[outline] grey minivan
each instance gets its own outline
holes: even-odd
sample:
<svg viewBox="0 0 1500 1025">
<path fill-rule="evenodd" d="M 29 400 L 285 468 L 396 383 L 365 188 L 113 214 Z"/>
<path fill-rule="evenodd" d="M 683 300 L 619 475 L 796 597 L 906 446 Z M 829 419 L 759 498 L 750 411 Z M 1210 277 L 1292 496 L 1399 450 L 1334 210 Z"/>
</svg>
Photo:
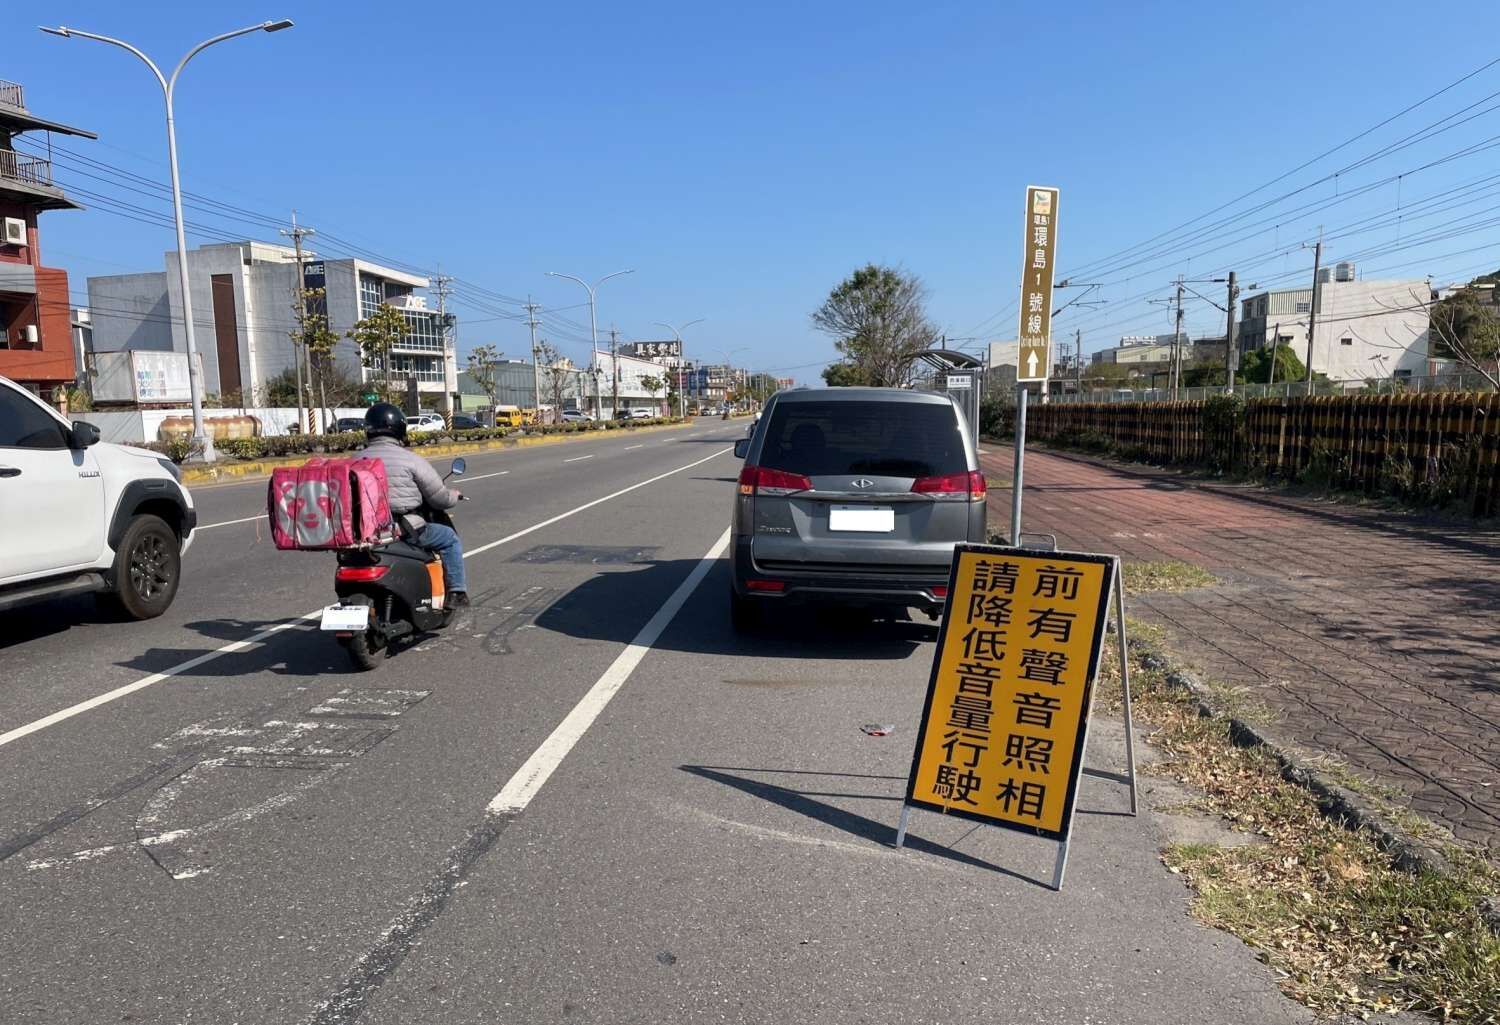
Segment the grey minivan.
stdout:
<svg viewBox="0 0 1500 1025">
<path fill-rule="evenodd" d="M 936 615 L 945 600 L 954 544 L 986 540 L 986 488 L 963 412 L 946 394 L 886 388 L 826 388 L 781 391 L 771 398 L 753 435 L 736 443 L 735 454 L 745 460 L 734 505 L 731 544 L 732 578 L 731 607 L 736 629 L 753 628 L 772 604 L 812 602 L 861 607 L 916 608 Z"/>
</svg>

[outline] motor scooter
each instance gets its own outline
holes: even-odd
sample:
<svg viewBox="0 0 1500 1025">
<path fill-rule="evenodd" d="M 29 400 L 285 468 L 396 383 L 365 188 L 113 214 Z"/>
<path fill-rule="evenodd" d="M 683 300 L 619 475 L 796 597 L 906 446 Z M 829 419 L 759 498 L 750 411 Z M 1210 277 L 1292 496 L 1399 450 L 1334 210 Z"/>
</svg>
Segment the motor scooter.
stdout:
<svg viewBox="0 0 1500 1025">
<path fill-rule="evenodd" d="M 437 555 L 413 544 L 404 531 L 390 540 L 338 550 L 335 585 L 338 602 L 323 609 L 320 630 L 331 632 L 348 653 L 354 667 L 364 672 L 376 668 L 391 649 L 393 643 L 406 636 L 439 630 L 448 624 L 454 612 L 447 605 L 442 564 Z M 446 511 L 424 508 L 418 512 L 426 521 L 453 527 L 453 521 Z M 466 462 L 462 457 L 454 459 L 444 480 L 465 474 Z"/>
</svg>

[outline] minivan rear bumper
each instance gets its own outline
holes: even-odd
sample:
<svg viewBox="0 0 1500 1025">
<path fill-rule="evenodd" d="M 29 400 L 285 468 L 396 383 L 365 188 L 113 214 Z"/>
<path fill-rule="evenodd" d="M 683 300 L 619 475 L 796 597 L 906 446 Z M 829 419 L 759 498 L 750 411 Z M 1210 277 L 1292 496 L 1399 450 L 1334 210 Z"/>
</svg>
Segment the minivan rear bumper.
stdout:
<svg viewBox="0 0 1500 1025">
<path fill-rule="evenodd" d="M 749 540 L 736 539 L 731 556 L 733 587 L 737 595 L 788 604 L 825 604 L 858 607 L 919 608 L 935 613 L 943 607 L 949 579 L 949 565 L 909 566 L 792 564 L 788 563 L 761 564 L 754 561 Z M 765 589 L 779 584 L 779 590 Z M 759 583 L 760 587 L 752 588 L 752 581 Z"/>
</svg>

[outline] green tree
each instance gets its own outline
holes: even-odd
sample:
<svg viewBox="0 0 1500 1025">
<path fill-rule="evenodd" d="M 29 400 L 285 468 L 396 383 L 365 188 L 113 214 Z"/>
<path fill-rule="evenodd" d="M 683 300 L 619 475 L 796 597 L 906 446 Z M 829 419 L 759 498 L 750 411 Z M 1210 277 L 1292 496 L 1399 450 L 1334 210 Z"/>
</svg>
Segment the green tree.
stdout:
<svg viewBox="0 0 1500 1025">
<path fill-rule="evenodd" d="M 646 389 L 653 401 L 657 398 L 657 393 L 663 390 L 666 384 L 665 376 L 649 375 L 645 375 L 639 379 L 642 387 Z"/>
<path fill-rule="evenodd" d="M 814 327 L 833 338 L 836 349 L 845 360 L 860 369 L 871 385 L 899 387 L 911 383 L 915 353 L 927 348 L 937 333 L 925 311 L 926 290 L 917 276 L 897 269 L 868 263 L 834 288 L 821 306 L 810 315 Z"/>
<path fill-rule="evenodd" d="M 1500 310 L 1481 301 L 1481 292 L 1474 285 L 1491 284 L 1500 289 L 1500 271 L 1474 279 L 1470 284 L 1432 306 L 1429 323 L 1433 354 L 1449 357 L 1485 377 L 1492 387 L 1500 388 Z"/>
<path fill-rule="evenodd" d="M 1252 349 L 1241 357 L 1239 377 L 1244 383 L 1271 384 L 1272 353 L 1269 348 Z M 1289 344 L 1278 344 L 1275 353 L 1275 382 L 1296 382 L 1304 379 L 1306 372 L 1305 366 Z"/>
<path fill-rule="evenodd" d="M 824 367 L 821 374 L 826 385 L 833 387 L 842 386 L 867 386 L 870 382 L 868 374 L 859 366 L 847 360 L 842 360 Z"/>
<path fill-rule="evenodd" d="M 291 334 L 296 356 L 300 358 L 299 346 L 307 350 L 313 378 L 306 386 L 319 397 L 318 405 L 325 410 L 325 423 L 332 423 L 332 408 L 328 401 L 328 379 L 334 360 L 332 355 L 340 337 L 331 329 L 326 304 L 326 290 L 322 288 L 298 290 L 299 298 L 294 298 L 293 311 L 297 324 Z"/>
<path fill-rule="evenodd" d="M 278 374 L 268 379 L 262 387 L 263 402 L 268 406 L 285 408 L 295 406 L 297 401 L 297 379 L 293 367 L 287 367 Z"/>
<path fill-rule="evenodd" d="M 491 410 L 496 407 L 498 390 L 498 364 L 503 353 L 492 344 L 485 344 L 474 347 L 467 356 L 467 371 L 470 377 L 481 389 L 488 399 Z"/>
<path fill-rule="evenodd" d="M 406 320 L 402 313 L 387 303 L 381 303 L 375 312 L 355 323 L 346 335 L 358 345 L 364 367 L 382 370 L 382 377 L 388 392 L 391 384 L 390 355 L 392 350 L 406 334 Z"/>
</svg>

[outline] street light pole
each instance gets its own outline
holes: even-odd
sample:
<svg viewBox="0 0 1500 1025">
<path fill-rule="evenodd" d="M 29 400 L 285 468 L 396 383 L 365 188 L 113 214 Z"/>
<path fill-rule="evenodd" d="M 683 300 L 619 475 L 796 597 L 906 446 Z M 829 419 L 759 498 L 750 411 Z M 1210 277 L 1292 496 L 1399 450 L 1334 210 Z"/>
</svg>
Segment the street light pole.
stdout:
<svg viewBox="0 0 1500 1025">
<path fill-rule="evenodd" d="M 556 272 L 546 272 L 547 276 L 554 276 L 568 279 L 577 282 L 585 288 L 589 297 L 591 342 L 591 356 L 596 368 L 598 355 L 596 309 L 596 290 L 605 281 L 618 276 L 634 273 L 634 269 L 627 269 L 610 273 L 602 277 L 591 285 L 585 280 L 574 275 Z M 602 420 L 602 399 L 597 386 L 597 369 L 596 371 L 596 418 Z"/>
<path fill-rule="evenodd" d="M 256 31 L 274 32 L 292 27 L 292 20 L 267 21 L 213 37 L 192 48 L 179 62 L 168 79 L 157 65 L 141 50 L 119 39 L 61 26 L 54 28 L 40 27 L 43 32 L 67 38 L 75 36 L 121 47 L 139 58 L 151 69 L 164 92 L 171 187 L 176 233 L 178 270 L 181 292 L 193 422 L 193 440 L 204 462 L 214 462 L 215 453 L 212 439 L 205 430 L 202 408 L 203 388 L 202 372 L 197 360 L 197 350 L 188 272 L 183 209 L 176 141 L 174 108 L 175 88 L 180 74 L 191 59 L 209 46 Z"/>
<path fill-rule="evenodd" d="M 665 322 L 652 322 L 656 325 L 665 327 L 672 331 L 675 339 L 679 346 L 678 358 L 679 408 L 679 417 L 685 417 L 685 398 L 683 386 L 683 366 L 682 341 L 680 330 Z M 682 325 L 686 328 L 704 322 L 705 318 L 699 318 Z"/>
</svg>

